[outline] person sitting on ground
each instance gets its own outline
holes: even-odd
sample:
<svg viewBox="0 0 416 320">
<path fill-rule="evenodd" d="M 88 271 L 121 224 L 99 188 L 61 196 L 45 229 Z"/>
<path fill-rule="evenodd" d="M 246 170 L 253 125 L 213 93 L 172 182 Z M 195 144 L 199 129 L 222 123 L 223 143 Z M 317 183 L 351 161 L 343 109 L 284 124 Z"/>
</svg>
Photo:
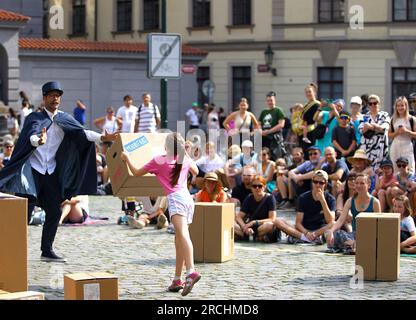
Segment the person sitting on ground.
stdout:
<svg viewBox="0 0 416 320">
<path fill-rule="evenodd" d="M 143 204 L 142 212 L 140 212 L 137 219 L 133 216 L 128 216 L 128 225 L 134 228 L 138 229 L 142 229 L 150 224 L 154 225 L 155 223 L 157 229 L 162 229 L 168 227 L 168 220 L 165 214 L 167 207 L 167 198 L 164 196 L 155 197 L 154 195 L 149 197 L 137 197 L 137 201 Z"/>
<path fill-rule="evenodd" d="M 329 253 L 344 252 L 344 254 L 355 254 L 356 240 L 356 218 L 359 213 L 364 212 L 381 212 L 379 200 L 369 193 L 370 179 L 367 174 L 360 173 L 356 175 L 355 182 L 356 195 L 348 199 L 344 207 L 341 215 L 334 225 L 325 234 L 328 248 L 327 252 Z M 348 232 L 340 229 L 346 222 L 351 213 L 351 222 L 352 232 Z"/>
<path fill-rule="evenodd" d="M 398 168 L 398 172 L 396 177 L 398 184 L 391 187 L 390 191 L 387 197 L 387 204 L 390 208 L 392 205 L 391 199 L 396 197 L 400 195 L 405 195 L 409 198 L 413 211 L 416 207 L 415 201 L 416 181 L 416 175 L 410 172 L 409 163 L 408 159 L 403 157 L 399 157 L 396 162 Z"/>
<path fill-rule="evenodd" d="M 356 173 L 350 172 L 348 176 L 347 181 L 342 185 L 343 189 L 339 188 L 338 192 L 339 192 L 336 199 L 336 204 L 335 219 L 338 220 L 342 213 L 345 204 L 348 199 L 356 195 L 355 184 Z M 351 225 L 351 221 L 350 216 L 348 216 L 346 222 L 343 226 L 343 230 L 344 229 L 349 232 L 352 232 Z"/>
<path fill-rule="evenodd" d="M 256 172 L 254 168 L 251 166 L 246 166 L 243 168 L 242 179 L 242 183 L 241 183 L 234 188 L 233 187 L 230 202 L 236 203 L 236 207 L 241 207 L 247 197 L 251 194 L 252 194 L 252 190 L 251 185 L 255 176 L 256 176 Z"/>
<path fill-rule="evenodd" d="M 61 225 L 65 223 L 70 224 L 82 223 L 85 222 L 89 214 L 88 215 L 89 210 L 88 205 L 88 195 L 83 195 L 81 196 L 77 196 L 73 197 L 69 200 L 65 200 L 61 205 L 61 211 L 62 209 L 61 217 L 59 223 Z"/>
<path fill-rule="evenodd" d="M 297 211 L 295 228 L 281 219 L 277 219 L 274 224 L 288 235 L 287 241 L 291 244 L 300 243 L 312 243 L 320 245 L 324 243 L 323 234 L 334 225 L 335 219 L 335 198 L 328 192 L 324 190 L 328 183 L 328 174 L 322 170 L 318 170 L 313 173 L 312 180 L 312 190 L 304 193 L 299 197 Z"/>
<path fill-rule="evenodd" d="M 391 190 L 393 186 L 398 186 L 398 182 L 394 174 L 393 169 L 393 162 L 389 159 L 384 159 L 380 165 L 380 169 L 382 173 L 381 176 L 377 176 L 376 181 L 376 185 L 375 190 L 371 193 L 380 200 L 380 207 L 382 212 L 386 212 L 387 208 L 391 202 Z"/>
<path fill-rule="evenodd" d="M 416 229 L 411 207 L 409 199 L 403 195 L 396 197 L 392 200 L 393 204 L 392 213 L 400 213 L 400 220 L 401 218 L 400 227 L 400 246 L 401 252 L 408 253 L 416 253 Z"/>
<path fill-rule="evenodd" d="M 255 176 L 251 185 L 253 194 L 249 195 L 244 202 L 236 218 L 235 227 L 235 234 L 237 238 L 247 240 L 251 236 L 258 241 L 262 241 L 267 243 L 276 242 L 280 239 L 279 230 L 275 227 L 274 222 L 276 218 L 276 210 L 275 212 L 276 203 L 274 197 L 265 192 L 266 182 L 264 178 L 260 176 Z"/>
<path fill-rule="evenodd" d="M 230 189 L 233 189 L 236 185 L 241 184 L 241 177 L 239 176 L 240 170 L 239 166 L 241 164 L 233 162 L 233 158 L 238 157 L 241 153 L 241 148 L 237 145 L 231 145 L 228 149 L 228 159 L 224 167 L 224 172 L 227 178 L 227 179 Z"/>
<path fill-rule="evenodd" d="M 337 153 L 337 159 L 346 158 L 353 155 L 357 147 L 356 136 L 354 125 L 351 122 L 351 115 L 347 111 L 343 110 L 340 112 L 340 116 L 338 120 L 338 125 L 333 129 L 332 136 L 332 143 Z"/>
<path fill-rule="evenodd" d="M 206 173 L 211 172 L 215 172 L 218 174 L 224 171 L 223 169 L 225 164 L 221 156 L 216 152 L 216 146 L 214 142 L 211 141 L 205 144 L 205 154 L 201 157 L 195 162 L 198 167 L 199 171 L 195 182 L 197 189 L 202 189 L 204 182 L 204 177 Z"/>
<path fill-rule="evenodd" d="M 367 156 L 364 150 L 358 148 L 355 152 L 353 157 L 348 157 L 347 160 L 352 166 L 352 168 L 349 172 L 354 172 L 355 174 L 362 173 L 366 174 L 369 176 L 370 180 L 370 194 L 375 188 L 376 180 L 376 176 L 371 166 L 371 161 Z"/>
<path fill-rule="evenodd" d="M 96 143 L 96 155 L 97 175 L 97 186 L 101 186 L 107 184 L 109 175 L 108 171 L 108 167 L 106 162 L 106 158 L 103 154 L 99 152 L 99 147 Z"/>
<path fill-rule="evenodd" d="M 262 148 L 260 160 L 257 165 L 257 173 L 266 179 L 267 185 L 266 191 L 270 193 L 273 192 L 276 187 L 275 179 L 273 179 L 275 173 L 276 167 L 276 163 L 271 160 L 271 152 L 269 148 L 265 147 L 263 148 Z M 278 160 L 281 161 L 281 159 Z M 277 159 L 276 162 L 278 162 Z"/>
<path fill-rule="evenodd" d="M 218 175 L 214 172 L 210 172 L 205 174 L 204 179 L 204 185 L 202 189 L 196 194 L 195 198 L 195 202 L 214 202 L 223 203 L 227 202 L 227 194 L 223 191 L 221 182 L 219 180 Z"/>
<path fill-rule="evenodd" d="M 313 146 L 308 148 L 309 159 L 296 168 L 291 170 L 288 175 L 289 179 L 287 187 L 283 184 L 278 185 L 280 192 L 283 194 L 289 195 L 289 199 L 282 197 L 282 202 L 279 207 L 281 209 L 288 209 L 294 207 L 295 196 L 296 197 L 306 192 L 311 190 L 311 178 L 313 177 L 315 169 L 320 167 L 324 159 L 319 156 L 321 156 L 319 147 Z"/>
<path fill-rule="evenodd" d="M 327 147 L 324 152 L 324 156 L 326 161 L 322 166 L 321 169 L 327 173 L 329 177 L 328 189 L 335 198 L 338 193 L 338 188 L 340 188 L 340 185 L 345 182 L 348 176 L 349 172 L 348 166 L 346 164 L 343 159 L 337 159 L 337 153 L 333 147 Z"/>
</svg>

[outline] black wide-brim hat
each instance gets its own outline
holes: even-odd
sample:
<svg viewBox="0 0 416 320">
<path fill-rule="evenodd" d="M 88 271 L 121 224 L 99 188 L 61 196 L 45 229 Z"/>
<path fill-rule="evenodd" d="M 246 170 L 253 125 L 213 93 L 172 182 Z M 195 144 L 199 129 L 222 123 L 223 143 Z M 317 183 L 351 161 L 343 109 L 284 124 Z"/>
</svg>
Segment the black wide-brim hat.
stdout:
<svg viewBox="0 0 416 320">
<path fill-rule="evenodd" d="M 59 81 L 51 81 L 53 82 L 48 82 L 43 85 L 42 88 L 42 92 L 43 96 L 46 96 L 49 92 L 54 91 L 58 91 L 60 94 L 61 96 L 64 92 L 62 86 Z"/>
</svg>

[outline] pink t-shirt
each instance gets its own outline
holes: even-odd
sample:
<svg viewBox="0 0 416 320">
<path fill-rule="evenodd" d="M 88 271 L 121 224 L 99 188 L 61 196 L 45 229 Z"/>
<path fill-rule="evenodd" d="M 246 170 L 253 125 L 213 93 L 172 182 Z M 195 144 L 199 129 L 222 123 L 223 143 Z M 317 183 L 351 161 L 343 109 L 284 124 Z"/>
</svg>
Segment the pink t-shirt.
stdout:
<svg viewBox="0 0 416 320">
<path fill-rule="evenodd" d="M 155 174 L 158 180 L 162 186 L 165 191 L 167 195 L 185 189 L 187 190 L 187 176 L 190 168 L 190 164 L 189 160 L 185 157 L 181 172 L 176 186 L 172 187 L 170 182 L 172 173 L 176 163 L 176 159 L 172 157 L 168 157 L 165 155 L 161 155 L 154 158 L 144 166 L 144 169 L 150 173 Z"/>
</svg>

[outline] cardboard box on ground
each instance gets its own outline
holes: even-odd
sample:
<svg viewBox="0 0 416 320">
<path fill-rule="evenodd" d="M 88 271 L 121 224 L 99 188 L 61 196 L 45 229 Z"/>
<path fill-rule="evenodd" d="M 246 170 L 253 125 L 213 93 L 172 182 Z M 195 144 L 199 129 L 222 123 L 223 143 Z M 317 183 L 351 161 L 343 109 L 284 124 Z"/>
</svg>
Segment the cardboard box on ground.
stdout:
<svg viewBox="0 0 416 320">
<path fill-rule="evenodd" d="M 400 213 L 360 213 L 356 218 L 357 223 L 356 238 L 356 265 L 362 267 L 364 272 L 364 280 L 396 281 L 399 277 L 400 269 Z"/>
<path fill-rule="evenodd" d="M 234 229 L 235 209 L 233 203 L 196 203 L 193 221 L 189 228 L 190 234 L 194 249 L 194 260 L 197 262 L 224 262 L 230 260 L 234 257 Z"/>
<path fill-rule="evenodd" d="M 6 194 L 0 193 L 0 289 L 9 292 L 28 291 L 28 280 L 27 257 L 28 252 L 27 241 L 27 224 L 28 220 L 27 213 L 27 199 L 21 198 Z"/>
<path fill-rule="evenodd" d="M 64 296 L 65 300 L 118 300 L 118 279 L 115 275 L 105 272 L 93 272 L 89 273 L 84 273 L 68 274 L 64 276 Z"/>
<path fill-rule="evenodd" d="M 149 174 L 142 177 L 134 177 L 125 163 L 119 158 L 123 150 L 129 153 L 133 164 L 138 167 L 141 167 L 151 160 L 155 156 L 165 153 L 165 141 L 168 133 L 123 133 L 118 136 L 116 140 L 108 151 L 106 159 L 108 164 L 111 184 L 112 186 L 113 194 L 119 197 L 136 196 L 163 196 L 165 194 L 155 175 Z"/>
</svg>

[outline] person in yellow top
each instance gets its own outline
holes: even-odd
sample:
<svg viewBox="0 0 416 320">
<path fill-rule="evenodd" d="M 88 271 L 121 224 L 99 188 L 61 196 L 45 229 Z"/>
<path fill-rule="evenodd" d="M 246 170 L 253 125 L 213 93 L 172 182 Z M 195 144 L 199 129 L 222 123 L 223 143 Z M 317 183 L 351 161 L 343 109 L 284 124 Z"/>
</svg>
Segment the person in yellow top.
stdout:
<svg viewBox="0 0 416 320">
<path fill-rule="evenodd" d="M 303 109 L 303 105 L 299 103 L 296 103 L 292 108 L 293 111 L 291 119 L 292 127 L 292 131 L 298 136 L 304 135 L 304 138 L 307 134 L 307 128 L 308 127 L 304 126 L 304 122 L 302 118 Z"/>
</svg>

